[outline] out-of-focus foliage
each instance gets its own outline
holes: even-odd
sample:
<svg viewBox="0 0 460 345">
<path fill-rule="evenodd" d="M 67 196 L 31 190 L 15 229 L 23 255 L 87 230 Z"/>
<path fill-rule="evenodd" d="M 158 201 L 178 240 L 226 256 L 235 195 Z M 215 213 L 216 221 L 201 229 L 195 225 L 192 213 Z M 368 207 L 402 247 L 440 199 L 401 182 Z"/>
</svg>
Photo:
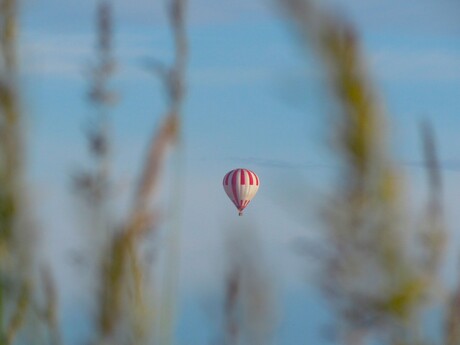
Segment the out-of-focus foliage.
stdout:
<svg viewBox="0 0 460 345">
<path fill-rule="evenodd" d="M 227 243 L 227 252 L 226 259 L 227 263 L 225 287 L 223 338 L 222 343 L 228 345 L 244 344 L 259 345 L 268 345 L 272 343 L 276 320 L 274 285 L 267 268 L 265 256 L 260 246 L 260 241 L 254 230 L 243 228 L 230 228 Z"/>
<path fill-rule="evenodd" d="M 336 312 L 343 342 L 351 344 L 361 344 L 371 337 L 380 337 L 390 344 L 423 344 L 423 338 L 420 314 L 437 286 L 438 271 L 444 235 L 441 217 L 440 196 L 440 181 L 433 140 L 428 129 L 424 131 L 425 152 L 427 157 L 431 188 L 431 199 L 428 203 L 428 210 L 419 223 L 421 228 L 414 231 L 409 228 L 411 223 L 407 217 L 407 207 L 402 203 L 404 190 L 403 181 L 392 162 L 387 145 L 386 116 L 367 73 L 356 32 L 341 18 L 330 15 L 310 0 L 286 0 L 280 1 L 293 21 L 302 41 L 311 47 L 324 64 L 330 88 L 338 106 L 331 125 L 333 147 L 342 162 L 335 191 L 327 200 L 321 210 L 324 227 L 324 249 L 321 256 L 320 269 L 320 285 Z"/>
<path fill-rule="evenodd" d="M 186 40 L 184 22 L 185 0 L 173 0 L 169 2 L 169 14 L 175 47 L 175 59 L 172 65 L 163 69 L 160 77 L 168 93 L 169 107 L 158 129 L 153 132 L 142 167 L 130 209 L 123 224 L 114 224 L 113 215 L 109 200 L 114 197 L 110 173 L 111 169 L 110 164 L 109 109 L 117 98 L 109 88 L 109 83 L 115 67 L 115 60 L 112 54 L 112 9 L 109 1 L 101 0 L 98 7 L 97 24 L 97 58 L 90 71 L 90 84 L 89 99 L 97 112 L 88 133 L 89 151 L 95 163 L 95 170 L 77 175 L 75 186 L 81 191 L 91 219 L 90 230 L 87 235 L 92 247 L 91 253 L 98 253 L 92 266 L 97 267 L 95 280 L 99 281 L 95 297 L 97 308 L 95 322 L 97 328 L 94 344 L 148 344 L 157 338 L 162 342 L 170 343 L 172 320 L 166 320 L 170 324 L 165 324 L 163 314 L 173 314 L 170 310 L 161 309 L 157 311 L 164 301 L 164 295 L 157 301 L 159 295 L 155 294 L 150 265 L 143 258 L 141 248 L 142 243 L 147 234 L 155 231 L 159 225 L 159 212 L 151 210 L 151 202 L 157 193 L 158 180 L 169 148 L 177 139 L 180 121 L 181 104 L 184 96 L 184 78 L 186 58 Z M 95 243 L 95 234 L 99 234 L 99 240 Z M 178 273 L 170 271 L 171 276 Z M 154 334 L 154 330 L 160 334 Z"/>
<path fill-rule="evenodd" d="M 32 323 L 31 306 L 33 297 L 31 290 L 32 286 L 33 238 L 32 228 L 27 216 L 27 207 L 25 203 L 24 193 L 23 152 L 21 131 L 22 117 L 19 102 L 17 68 L 17 6 L 15 0 L 1 0 L 0 5 L 0 344 L 12 344 L 18 336 L 22 327 L 26 324 L 28 318 Z"/>
<path fill-rule="evenodd" d="M 95 59 L 88 70 L 89 84 L 88 99 L 95 112 L 87 128 L 88 150 L 92 165 L 76 174 L 73 185 L 82 202 L 81 212 L 85 221 L 80 224 L 91 254 L 86 259 L 94 276 L 90 277 L 95 283 L 88 291 L 88 295 L 92 295 L 95 314 L 93 318 L 94 332 L 91 342 L 97 344 L 151 343 L 153 339 L 153 330 L 158 331 L 163 342 L 171 344 L 172 322 L 172 303 L 161 309 L 162 315 L 170 314 L 170 318 L 155 316 L 155 312 L 153 283 L 149 277 L 151 268 L 143 259 L 141 253 L 141 243 L 147 233 L 156 229 L 159 225 L 158 212 L 151 210 L 151 199 L 156 196 L 159 177 L 169 148 L 178 138 L 182 104 L 185 92 L 185 72 L 187 57 L 187 41 L 185 27 L 185 0 L 172 0 L 168 2 L 168 12 L 174 43 L 174 60 L 170 66 L 163 66 L 160 77 L 167 91 L 169 106 L 158 129 L 153 132 L 134 195 L 132 205 L 122 225 L 115 221 L 112 199 L 116 196 L 113 189 L 113 169 L 111 165 L 110 108 L 115 105 L 117 97 L 109 85 L 115 70 L 115 58 L 113 54 L 113 26 L 111 1 L 102 0 L 97 3 Z M 34 284 L 32 267 L 34 242 L 28 217 L 26 199 L 23 194 L 24 184 L 21 120 L 17 80 L 17 2 L 13 0 L 1 0 L 0 5 L 0 264 L 0 344 L 11 344 L 17 338 L 18 342 L 29 341 L 39 344 L 37 320 L 41 317 L 48 330 L 45 342 L 51 344 L 61 343 L 57 311 L 57 294 L 50 272 L 46 269 L 40 271 L 42 277 Z M 168 280 L 174 281 L 177 271 L 176 258 L 170 257 Z M 26 324 L 28 314 L 32 314 L 31 321 L 35 322 L 27 332 L 20 332 Z M 171 292 L 167 291 L 160 299 L 165 300 Z M 154 321 L 163 326 L 155 329 Z M 16 336 L 23 333 L 23 337 Z"/>
<path fill-rule="evenodd" d="M 417 220 L 415 230 L 404 203 L 404 182 L 387 146 L 386 115 L 368 75 L 357 35 L 342 18 L 330 15 L 310 0 L 279 0 L 301 37 L 301 42 L 312 48 L 322 62 L 337 107 L 331 122 L 329 139 L 341 164 L 335 191 L 320 205 L 323 228 L 319 283 L 335 314 L 340 337 L 336 340 L 342 344 L 359 345 L 377 338 L 382 344 L 403 345 L 425 345 L 421 312 L 437 296 L 439 267 L 444 251 L 445 234 L 441 202 L 442 187 L 433 131 L 427 123 L 421 129 L 430 192 L 425 211 Z M 88 71 L 89 84 L 88 99 L 94 110 L 86 134 L 92 165 L 75 176 L 73 187 L 78 191 L 85 223 L 80 224 L 91 255 L 87 259 L 93 273 L 93 286 L 87 292 L 93 299 L 91 344 L 173 344 L 174 307 L 178 269 L 178 221 L 171 226 L 162 284 L 155 284 L 150 264 L 141 254 L 146 236 L 156 233 L 160 225 L 161 210 L 152 208 L 152 199 L 157 198 L 159 181 L 172 145 L 179 151 L 182 109 L 186 90 L 185 77 L 188 55 L 185 21 L 185 0 L 167 1 L 174 54 L 170 65 L 157 64 L 155 70 L 166 91 L 167 108 L 158 127 L 153 131 L 127 214 L 115 221 L 111 200 L 115 196 L 114 189 L 110 121 L 110 113 L 118 98 L 110 86 L 115 70 L 112 6 L 110 0 L 100 0 L 97 5 L 95 58 Z M 31 343 L 61 344 L 57 292 L 50 272 L 46 269 L 38 270 L 35 261 L 35 240 L 24 189 L 23 139 L 21 133 L 22 116 L 17 75 L 17 4 L 15 0 L 0 0 L 0 344 Z M 222 334 L 219 344 L 267 345 L 274 341 L 273 332 L 276 319 L 273 287 L 256 237 L 249 229 L 231 229 L 235 236 L 229 241 L 224 298 Z M 446 345 L 460 345 L 460 288 L 448 297 L 442 339 Z M 174 211 L 180 210 L 178 190 L 183 170 L 175 166 L 175 184 L 171 189 Z"/>
</svg>

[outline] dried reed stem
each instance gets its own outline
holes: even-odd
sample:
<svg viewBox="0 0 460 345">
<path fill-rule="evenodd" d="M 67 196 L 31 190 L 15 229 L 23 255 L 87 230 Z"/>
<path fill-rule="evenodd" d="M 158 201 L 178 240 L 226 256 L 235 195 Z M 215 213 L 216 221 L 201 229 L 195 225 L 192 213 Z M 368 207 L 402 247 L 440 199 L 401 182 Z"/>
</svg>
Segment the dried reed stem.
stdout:
<svg viewBox="0 0 460 345">
<path fill-rule="evenodd" d="M 14 312 L 9 321 L 6 331 L 6 344 L 12 344 L 16 335 L 21 327 L 24 323 L 27 311 L 29 307 L 30 303 L 31 294 L 30 287 L 26 281 L 21 288 L 19 292 L 19 296 L 16 302 L 16 305 L 14 309 Z"/>
<path fill-rule="evenodd" d="M 223 331 L 224 335 L 224 344 L 229 345 L 245 344 L 258 345 L 267 345 L 271 343 L 276 319 L 273 285 L 269 276 L 265 260 L 265 256 L 260 247 L 260 240 L 251 228 L 231 228 L 227 248 L 227 259 L 228 265 L 225 284 L 224 307 L 223 305 L 224 319 Z"/>
<path fill-rule="evenodd" d="M 444 214 L 442 204 L 442 198 L 443 192 L 441 170 L 440 170 L 435 137 L 433 128 L 429 122 L 423 122 L 420 128 L 427 175 L 427 183 L 429 191 L 429 198 L 426 207 L 426 211 L 422 219 L 423 224 L 421 233 L 422 237 L 422 246 L 424 250 L 423 264 L 430 281 L 434 282 L 438 280 L 438 274 L 445 247 L 446 235 L 444 220 Z"/>
<path fill-rule="evenodd" d="M 90 84 L 88 94 L 88 99 L 95 109 L 95 115 L 87 132 L 88 150 L 94 164 L 91 170 L 81 173 L 75 178 L 75 187 L 81 192 L 89 211 L 91 224 L 91 244 L 95 246 L 96 268 L 101 271 L 98 295 L 98 342 L 103 343 L 112 336 L 121 315 L 120 289 L 124 277 L 118 273 L 119 267 L 124 265 L 124 251 L 120 256 L 120 249 L 124 244 L 112 223 L 108 202 L 111 195 L 110 156 L 110 138 L 109 131 L 110 123 L 109 119 L 110 107 L 114 105 L 116 100 L 115 93 L 109 89 L 109 85 L 115 70 L 115 59 L 112 52 L 113 38 L 112 5 L 110 0 L 99 0 L 97 4 L 96 17 L 96 47 L 95 52 L 96 58 L 90 68 L 89 73 Z"/>
<path fill-rule="evenodd" d="M 280 0 L 301 36 L 304 43 L 308 42 L 325 66 L 330 87 L 339 106 L 332 131 L 336 151 L 342 163 L 342 169 L 339 176 L 342 182 L 323 210 L 327 248 L 322 259 L 322 286 L 345 327 L 344 338 L 351 338 L 358 332 L 361 343 L 372 329 L 386 329 L 393 341 L 418 341 L 418 335 L 415 330 L 416 312 L 420 310 L 432 282 L 432 277 L 407 250 L 408 235 L 404 231 L 404 208 L 401 202 L 402 186 L 388 152 L 384 127 L 385 117 L 367 73 L 356 33 L 340 18 L 332 16 L 320 9 L 311 0 Z"/>
<path fill-rule="evenodd" d="M 22 176 L 22 153 L 20 133 L 20 123 L 21 117 L 17 98 L 16 85 L 16 8 L 16 3 L 12 0 L 2 0 L 0 3 L 0 117 L 0 183 L 1 187 L 0 192 L 0 214 L 1 218 L 0 227 L 0 248 L 2 253 L 8 250 L 9 242 L 13 236 L 13 232 L 20 208 L 20 201 L 19 192 Z"/>
<path fill-rule="evenodd" d="M 115 67 L 115 60 L 112 54 L 112 10 L 109 0 L 100 0 L 97 10 L 97 31 L 96 60 L 92 65 L 89 71 L 90 85 L 88 93 L 88 99 L 94 107 L 96 111 L 96 115 L 92 120 L 87 132 L 88 146 L 89 153 L 95 164 L 93 171 L 84 172 L 78 175 L 75 179 L 75 184 L 77 189 L 83 192 L 92 209 L 96 209 L 94 213 L 98 214 L 102 218 L 107 218 L 106 209 L 106 203 L 110 187 L 110 149 L 109 126 L 109 115 L 110 107 L 114 105 L 117 98 L 114 92 L 110 90 L 109 85 L 114 73 Z"/>
<path fill-rule="evenodd" d="M 180 250 L 179 245 L 181 222 L 182 192 L 185 172 L 183 154 L 180 137 L 181 114 L 186 90 L 186 70 L 188 58 L 188 48 L 186 26 L 186 14 L 187 0 L 170 0 L 168 16 L 173 37 L 174 49 L 174 59 L 172 64 L 166 71 L 163 80 L 169 99 L 169 118 L 175 129 L 171 137 L 176 146 L 174 154 L 174 174 L 171 187 L 171 201 L 172 221 L 169 230 L 165 261 L 167 265 L 162 283 L 162 295 L 160 307 L 159 334 L 159 343 L 166 345 L 173 343 L 173 332 L 176 294 L 179 271 L 179 260 Z"/>
<path fill-rule="evenodd" d="M 115 237 L 112 243 L 109 257 L 111 258 L 104 274 L 105 278 L 105 293 L 100 320 L 101 330 L 108 335 L 112 334 L 116 325 L 119 320 L 124 301 L 124 295 L 127 291 L 126 283 L 131 281 L 138 299 L 137 308 L 142 310 L 143 300 L 143 289 L 145 289 L 144 272 L 137 248 L 142 235 L 153 229 L 159 221 L 151 209 L 150 203 L 156 192 L 160 173 L 163 167 L 168 148 L 178 140 L 180 117 L 185 88 L 184 84 L 186 61 L 186 42 L 184 18 L 185 1 L 176 0 L 171 2 L 170 13 L 171 27 L 174 33 L 175 57 L 172 66 L 165 71 L 162 80 L 167 91 L 169 103 L 169 109 L 164 117 L 160 126 L 152 135 L 147 152 L 147 156 L 139 178 L 130 215 L 120 234 Z M 160 314 L 160 329 L 163 335 L 161 342 L 166 344 L 170 343 L 171 333 L 170 329 L 172 313 L 168 310 L 162 310 Z M 162 298 L 163 302 L 170 297 Z"/>
<path fill-rule="evenodd" d="M 52 275 L 50 270 L 47 266 L 42 272 L 41 276 L 43 280 L 45 300 L 45 307 L 42 314 L 45 322 L 48 328 L 49 336 L 49 345 L 62 345 L 62 338 L 59 325 L 58 318 L 58 298 L 56 289 Z"/>
<path fill-rule="evenodd" d="M 173 32 L 174 42 L 174 60 L 172 65 L 160 74 L 169 100 L 169 108 L 157 132 L 153 134 L 147 152 L 147 157 L 141 175 L 135 196 L 134 205 L 128 228 L 131 231 L 138 231 L 144 221 L 150 219 L 150 213 L 148 210 L 150 200 L 152 199 L 167 149 L 169 145 L 177 141 L 180 130 L 180 123 L 181 111 L 185 90 L 185 74 L 187 58 L 187 41 L 185 25 L 185 16 L 186 0 L 171 0 L 169 3 L 169 11 L 170 27 Z"/>
<path fill-rule="evenodd" d="M 15 0 L 0 0 L 0 263 L 0 344 L 7 344 L 12 343 L 23 325 L 25 316 L 29 309 L 31 296 L 31 272 L 33 251 L 31 247 L 30 224 L 28 224 L 26 203 L 22 193 L 24 188 L 23 173 L 23 152 L 21 132 L 21 123 L 22 117 L 17 88 L 17 4 Z"/>
<path fill-rule="evenodd" d="M 239 267 L 233 267 L 227 278 L 226 286 L 225 299 L 225 310 L 224 308 L 226 322 L 225 327 L 226 334 L 225 341 L 225 345 L 237 345 L 240 331 L 240 326 L 238 318 L 238 303 L 240 296 L 240 287 L 241 275 L 239 271 Z"/>
<path fill-rule="evenodd" d="M 452 294 L 452 295 L 448 300 L 447 308 L 446 319 L 444 330 L 444 337 L 445 345 L 458 345 L 460 342 L 460 285 Z"/>
</svg>

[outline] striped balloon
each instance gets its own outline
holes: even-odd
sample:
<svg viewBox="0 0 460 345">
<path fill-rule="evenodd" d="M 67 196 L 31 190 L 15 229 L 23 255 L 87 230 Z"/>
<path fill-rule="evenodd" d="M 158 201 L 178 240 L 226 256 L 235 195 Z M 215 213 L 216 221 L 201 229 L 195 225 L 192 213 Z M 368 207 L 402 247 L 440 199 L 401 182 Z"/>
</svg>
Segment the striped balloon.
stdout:
<svg viewBox="0 0 460 345">
<path fill-rule="evenodd" d="M 239 212 L 240 217 L 244 209 L 255 195 L 259 187 L 259 179 L 257 175 L 249 169 L 236 169 L 229 172 L 224 176 L 223 183 L 224 188 L 226 193 L 231 200 L 235 205 Z"/>
</svg>

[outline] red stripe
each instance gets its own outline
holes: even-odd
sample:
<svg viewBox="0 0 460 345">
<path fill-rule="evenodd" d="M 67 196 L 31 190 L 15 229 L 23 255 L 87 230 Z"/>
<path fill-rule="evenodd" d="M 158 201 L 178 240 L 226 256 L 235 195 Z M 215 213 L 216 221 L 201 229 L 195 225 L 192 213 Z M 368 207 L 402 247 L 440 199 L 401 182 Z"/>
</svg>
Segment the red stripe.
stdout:
<svg viewBox="0 0 460 345">
<path fill-rule="evenodd" d="M 258 176 L 254 173 L 256 180 L 256 185 L 259 185 L 259 181 Z"/>
<path fill-rule="evenodd" d="M 225 183 L 224 181 L 225 185 L 228 185 L 228 181 L 230 176 L 232 172 L 231 170 L 230 172 L 226 174 L 225 179 Z"/>
<path fill-rule="evenodd" d="M 244 169 L 240 169 L 241 173 L 240 180 L 241 185 L 245 185 L 245 174 L 246 170 Z"/>
<path fill-rule="evenodd" d="M 234 170 L 233 172 L 232 181 L 231 180 L 232 187 L 233 199 L 236 206 L 238 207 L 238 201 L 236 187 L 236 178 L 238 170 Z"/>
<path fill-rule="evenodd" d="M 246 208 L 247 205 L 249 204 L 250 200 L 242 200 L 242 203 L 240 208 L 238 209 L 241 211 Z"/>
<path fill-rule="evenodd" d="M 254 181 L 253 180 L 253 175 L 252 177 L 253 173 L 249 170 L 246 171 L 248 171 L 249 179 L 249 184 L 252 185 L 253 185 Z"/>
</svg>

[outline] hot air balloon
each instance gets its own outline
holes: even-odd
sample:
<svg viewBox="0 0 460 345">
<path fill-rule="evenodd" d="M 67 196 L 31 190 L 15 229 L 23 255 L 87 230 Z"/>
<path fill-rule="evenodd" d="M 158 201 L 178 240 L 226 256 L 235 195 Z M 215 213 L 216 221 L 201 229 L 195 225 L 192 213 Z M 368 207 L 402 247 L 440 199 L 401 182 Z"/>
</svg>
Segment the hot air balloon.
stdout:
<svg viewBox="0 0 460 345">
<path fill-rule="evenodd" d="M 223 179 L 223 186 L 227 195 L 231 200 L 234 204 L 239 212 L 240 217 L 242 215 L 245 208 L 256 194 L 260 184 L 258 176 L 253 172 L 251 170 L 239 168 L 231 171 L 226 174 Z"/>
</svg>

